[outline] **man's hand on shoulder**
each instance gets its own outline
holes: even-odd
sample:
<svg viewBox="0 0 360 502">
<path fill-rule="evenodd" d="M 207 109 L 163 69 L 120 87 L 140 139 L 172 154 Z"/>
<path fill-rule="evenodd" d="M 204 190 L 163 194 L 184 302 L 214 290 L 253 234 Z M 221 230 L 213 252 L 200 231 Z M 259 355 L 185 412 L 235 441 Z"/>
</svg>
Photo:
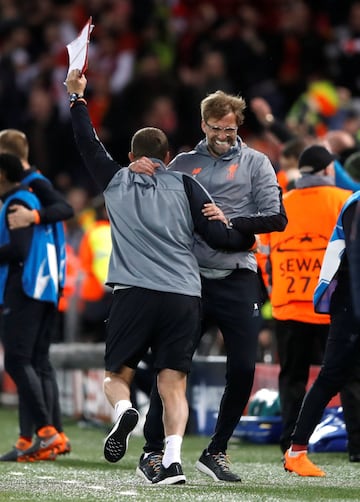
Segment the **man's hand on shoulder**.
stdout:
<svg viewBox="0 0 360 502">
<path fill-rule="evenodd" d="M 137 173 L 142 174 L 146 174 L 151 176 L 154 175 L 155 171 L 160 165 L 159 163 L 155 163 L 148 158 L 143 156 L 143 157 L 132 162 L 128 166 L 131 171 Z"/>
</svg>

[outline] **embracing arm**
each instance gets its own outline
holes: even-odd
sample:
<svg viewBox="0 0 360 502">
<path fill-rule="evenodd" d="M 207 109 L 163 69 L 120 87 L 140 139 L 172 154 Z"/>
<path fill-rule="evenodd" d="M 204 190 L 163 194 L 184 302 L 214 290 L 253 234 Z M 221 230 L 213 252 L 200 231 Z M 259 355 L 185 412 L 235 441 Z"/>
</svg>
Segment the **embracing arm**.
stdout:
<svg viewBox="0 0 360 502">
<path fill-rule="evenodd" d="M 258 234 L 267 233 L 275 231 L 283 231 L 287 224 L 287 219 L 286 215 L 285 210 L 277 214 L 268 216 L 259 215 L 258 217 L 257 215 L 250 217 L 237 217 L 229 219 L 229 224 L 240 231 L 247 232 L 252 232 Z"/>
<path fill-rule="evenodd" d="M 49 180 L 41 178 L 37 178 L 30 183 L 30 187 L 40 201 L 43 207 L 38 211 L 39 223 L 44 223 L 44 224 L 67 220 L 74 216 L 74 211 L 71 205 L 66 200 L 64 196 L 53 187 Z"/>
<path fill-rule="evenodd" d="M 221 221 L 208 219 L 202 212 L 204 204 L 213 202 L 208 194 L 204 189 L 196 180 L 189 176 L 184 174 L 183 177 L 185 191 L 189 200 L 191 212 L 194 224 L 195 231 L 206 241 L 208 245 L 215 249 L 219 248 L 231 251 L 244 251 L 249 249 L 255 244 L 255 238 L 254 234 L 237 231 L 228 227 Z"/>
<path fill-rule="evenodd" d="M 34 224 L 42 224 L 53 223 L 66 220 L 74 216 L 74 212 L 72 207 L 59 192 L 55 190 L 50 181 L 43 177 L 39 177 L 32 180 L 29 185 L 40 201 L 43 207 L 38 210 L 31 210 L 22 205 L 11 204 L 11 210 L 8 215 L 8 223 L 10 229 L 22 228 Z"/>
<path fill-rule="evenodd" d="M 235 228 L 243 232 L 258 234 L 276 231 L 283 231 L 286 227 L 288 221 L 282 199 L 282 191 L 277 181 L 275 172 L 269 160 L 264 156 L 251 181 L 252 185 L 251 190 L 257 209 L 257 213 L 247 216 L 236 216 L 231 219 L 230 223 Z"/>
</svg>

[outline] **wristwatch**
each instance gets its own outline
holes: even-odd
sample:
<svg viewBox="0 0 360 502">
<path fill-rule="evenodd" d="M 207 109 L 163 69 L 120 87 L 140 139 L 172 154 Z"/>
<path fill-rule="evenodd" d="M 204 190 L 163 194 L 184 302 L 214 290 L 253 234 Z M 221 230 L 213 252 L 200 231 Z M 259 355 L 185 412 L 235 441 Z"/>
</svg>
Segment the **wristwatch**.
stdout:
<svg viewBox="0 0 360 502">
<path fill-rule="evenodd" d="M 79 99 L 85 97 L 83 96 L 85 95 L 76 93 L 72 93 L 69 95 L 69 99 L 70 103 L 74 103 L 75 102 Z"/>
</svg>

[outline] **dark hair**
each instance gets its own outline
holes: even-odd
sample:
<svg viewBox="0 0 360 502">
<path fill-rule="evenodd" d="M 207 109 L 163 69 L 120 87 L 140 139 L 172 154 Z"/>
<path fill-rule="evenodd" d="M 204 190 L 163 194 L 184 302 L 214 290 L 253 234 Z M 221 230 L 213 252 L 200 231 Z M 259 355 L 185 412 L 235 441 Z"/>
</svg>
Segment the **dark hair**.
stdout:
<svg viewBox="0 0 360 502">
<path fill-rule="evenodd" d="M 147 127 L 137 131 L 132 138 L 131 143 L 131 150 L 135 158 L 139 158 L 142 156 L 150 157 L 165 161 L 169 148 L 168 140 L 164 132 L 159 129 L 151 127 Z"/>
<path fill-rule="evenodd" d="M 2 153 L 0 156 L 0 170 L 4 172 L 8 181 L 16 183 L 21 181 L 23 177 L 23 168 L 22 164 L 20 160 L 17 156 L 10 154 L 6 153 Z"/>
</svg>

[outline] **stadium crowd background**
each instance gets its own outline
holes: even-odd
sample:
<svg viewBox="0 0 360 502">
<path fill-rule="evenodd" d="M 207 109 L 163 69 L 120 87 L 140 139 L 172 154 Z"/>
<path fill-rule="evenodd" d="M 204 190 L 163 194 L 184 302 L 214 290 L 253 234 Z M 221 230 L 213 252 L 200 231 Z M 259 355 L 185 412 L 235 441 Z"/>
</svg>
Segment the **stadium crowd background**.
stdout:
<svg viewBox="0 0 360 502">
<path fill-rule="evenodd" d="M 95 27 L 90 37 L 87 100 L 92 120 L 104 145 L 119 163 L 127 165 L 130 138 L 137 129 L 144 126 L 160 127 L 168 135 L 173 155 L 194 146 L 203 136 L 200 126 L 199 103 L 205 95 L 218 89 L 243 96 L 248 104 L 245 123 L 239 133 L 249 145 L 266 153 L 277 171 L 282 144 L 261 123 L 251 108 L 252 98 L 261 97 L 267 102 L 273 115 L 301 136 L 322 137 L 328 130 L 346 128 L 358 141 L 360 133 L 360 1 L 344 0 L 152 0 L 0 0 L 0 129 L 15 128 L 23 130 L 29 139 L 31 163 L 38 167 L 66 195 L 77 216 L 66 224 L 69 246 L 77 253 L 84 233 L 95 219 L 88 209 L 98 191 L 90 179 L 75 148 L 69 114 L 68 96 L 64 85 L 68 64 L 66 45 L 75 38 L 91 15 Z"/>
<path fill-rule="evenodd" d="M 192 147 L 201 137 L 199 110 L 199 100 L 208 93 L 218 89 L 242 95 L 248 102 L 252 97 L 261 96 L 269 102 L 276 117 L 285 119 L 293 105 L 314 80 L 326 80 L 337 86 L 345 87 L 353 98 L 360 97 L 360 2 L 328 0 L 311 1 L 299 0 L 42 0 L 0 0 L 0 128 L 20 128 L 29 136 L 31 161 L 61 189 L 66 191 L 72 185 L 80 185 L 92 190 L 73 143 L 64 79 L 66 75 L 68 60 L 66 45 L 75 38 L 91 14 L 95 28 L 91 37 L 88 76 L 89 84 L 88 101 L 92 119 L 106 147 L 120 163 L 126 163 L 130 137 L 137 128 L 146 124 L 160 127 L 168 134 L 174 154 L 180 150 Z M 256 147 L 265 149 L 277 166 L 274 146 L 262 145 L 261 129 L 248 108 L 247 119 L 240 135 Z M 336 100 L 334 111 L 344 104 L 337 102 L 345 99 L 347 111 L 359 112 L 348 96 L 327 96 L 325 88 L 323 99 Z M 338 127 L 341 117 L 334 113 L 336 119 L 328 127 Z"/>
</svg>

